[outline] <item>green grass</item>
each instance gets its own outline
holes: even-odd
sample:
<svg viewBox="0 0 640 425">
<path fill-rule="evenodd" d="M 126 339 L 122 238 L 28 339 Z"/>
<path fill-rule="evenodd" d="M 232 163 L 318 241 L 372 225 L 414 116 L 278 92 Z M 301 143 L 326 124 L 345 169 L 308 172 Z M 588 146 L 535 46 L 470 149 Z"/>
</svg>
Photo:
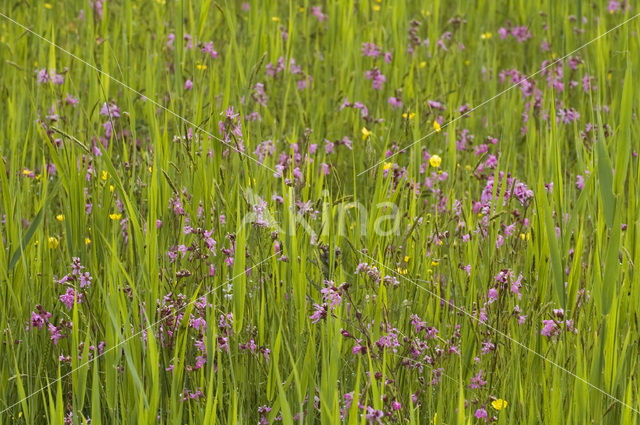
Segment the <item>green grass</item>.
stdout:
<svg viewBox="0 0 640 425">
<path fill-rule="evenodd" d="M 0 2 L 0 107 L 0 424 L 127 423 L 199 424 L 306 423 L 368 424 L 367 408 L 386 412 L 380 423 L 485 424 L 474 414 L 484 406 L 491 423 L 636 424 L 640 422 L 639 366 L 640 250 L 637 77 L 640 21 L 636 10 L 608 12 L 609 2 L 497 1 L 460 2 L 348 1 L 307 2 L 249 1 L 247 11 L 241 1 L 180 0 L 106 1 L 101 19 L 90 1 Z M 73 323 L 56 345 L 47 326 L 34 328 L 30 319 L 38 304 L 52 314 L 49 324 Z M 315 304 L 322 305 L 324 281 L 333 281 L 342 303 L 315 323 Z M 503 84 L 499 73 L 515 68 L 539 89 L 534 107 L 507 75 Z M 218 123 L 231 105 L 239 115 L 243 133 L 222 141 Z M 77 280 L 58 285 L 76 256 L 93 279 L 88 289 Z M 542 66 L 581 48 L 561 63 L 563 90 L 549 85 Z M 498 29 L 526 25 L 532 36 L 520 44 L 512 34 L 502 39 Z M 64 75 L 63 85 L 37 82 L 37 71 L 46 68 Z M 529 203 L 519 203 L 507 175 L 533 191 Z M 69 286 L 83 294 L 68 310 L 60 299 Z M 412 314 L 439 331 L 430 337 L 414 329 Z M 386 78 L 379 91 L 365 73 L 376 66 Z M 362 55 L 362 43 L 375 43 L 383 53 L 376 59 Z M 260 196 L 266 201 L 266 227 L 255 226 Z M 260 161 L 256 150 L 265 140 L 273 140 L 274 152 Z M 356 270 L 361 262 L 376 267 L 382 282 Z M 422 42 L 409 52 L 411 20 L 420 21 L 415 34 Z M 100 115 L 104 102 L 120 107 L 120 118 Z M 542 336 L 543 320 L 556 320 L 555 337 Z M 581 117 L 567 123 L 553 119 L 567 112 L 572 107 Z M 270 78 L 266 71 L 282 57 L 285 70 Z M 264 107 L 256 99 L 256 83 L 262 83 L 268 99 Z M 367 114 L 352 106 L 338 110 L 345 99 L 366 104 Z M 507 268 L 514 273 L 500 288 L 495 277 Z M 486 384 L 476 390 L 469 385 L 481 369 Z M 294 165 L 275 177 L 284 156 L 290 162 L 300 153 Z M 200 50 L 209 40 L 218 54 L 216 59 Z M 482 106 L 461 118 L 459 106 Z M 399 97 L 404 106 L 393 110 L 387 99 Z M 522 274 L 519 298 L 510 285 Z M 376 346 L 397 337 L 397 349 Z M 509 403 L 500 411 L 491 406 L 495 398 Z M 477 210 L 483 191 L 491 206 Z M 103 146 L 106 124 L 116 128 Z M 75 107 L 64 102 L 68 93 L 80 101 Z M 234 321 L 227 327 L 218 324 L 230 312 Z M 583 90 L 583 75 L 591 77 L 591 90 Z M 325 152 L 326 140 L 335 142 L 335 153 Z M 435 168 L 424 153 L 443 159 Z M 88 347 L 105 342 L 101 356 Z M 495 168 L 481 168 L 495 154 Z M 466 151 L 456 146 L 469 133 Z M 498 288 L 495 301 L 489 302 L 489 289 Z M 206 328 L 195 326 L 190 318 L 206 321 Z M 246 156 L 233 152 L 241 140 Z M 311 8 L 322 5 L 322 22 Z M 416 340 L 426 347 L 418 359 Z M 352 150 L 337 142 L 349 137 Z M 298 214 L 301 201 L 311 212 Z M 53 104 L 58 120 L 48 117 Z M 201 394 L 183 401 L 186 392 Z"/>
</svg>

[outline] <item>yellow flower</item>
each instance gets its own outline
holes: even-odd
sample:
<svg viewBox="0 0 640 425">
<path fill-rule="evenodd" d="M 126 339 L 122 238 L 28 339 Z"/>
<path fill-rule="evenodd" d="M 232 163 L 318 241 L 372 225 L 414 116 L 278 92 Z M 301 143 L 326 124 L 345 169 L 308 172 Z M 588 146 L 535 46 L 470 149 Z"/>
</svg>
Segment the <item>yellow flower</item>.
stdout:
<svg viewBox="0 0 640 425">
<path fill-rule="evenodd" d="M 279 20 L 279 17 L 275 17 L 275 16 L 271 18 L 273 22 L 274 21 L 275 22 L 279 22 L 280 18 Z"/>
<path fill-rule="evenodd" d="M 59 246 L 59 242 L 57 238 L 53 236 L 49 236 L 51 237 L 48 237 L 48 242 L 49 248 L 54 249 L 55 249 Z"/>
<path fill-rule="evenodd" d="M 384 162 L 383 165 L 383 170 L 385 171 L 391 169 L 393 165 L 393 163 L 389 162 Z"/>
<path fill-rule="evenodd" d="M 441 131 L 441 127 L 439 123 L 438 122 L 434 120 L 433 125 L 433 127 L 436 132 L 440 132 Z"/>
<path fill-rule="evenodd" d="M 490 32 L 485 32 L 487 33 L 482 33 L 480 36 L 480 38 L 484 40 L 489 39 L 492 37 L 492 33 Z"/>
<path fill-rule="evenodd" d="M 103 181 L 104 180 L 107 180 L 108 176 L 108 173 L 107 172 L 103 170 L 102 173 L 101 177 Z"/>
<path fill-rule="evenodd" d="M 110 214 L 109 217 L 110 219 L 115 221 L 120 219 L 121 218 L 121 214 L 119 213 L 112 213 L 114 214 Z"/>
<path fill-rule="evenodd" d="M 65 218 L 66 217 L 62 214 L 58 214 L 56 217 L 57 220 L 61 222 L 63 222 Z"/>
<path fill-rule="evenodd" d="M 408 118 L 410 120 L 414 118 L 416 114 L 414 113 L 416 112 L 412 112 L 408 114 L 406 113 L 404 113 L 402 114 L 403 118 Z"/>
<path fill-rule="evenodd" d="M 374 5 L 373 4 L 372 9 L 375 11 L 380 11 L 381 9 L 380 5 L 376 5 L 378 4 Z"/>
<path fill-rule="evenodd" d="M 432 167 L 436 168 L 440 167 L 442 161 L 441 157 L 437 155 L 434 155 L 430 157 L 429 162 Z"/>
<path fill-rule="evenodd" d="M 404 262 L 408 263 L 410 259 L 410 258 L 409 256 L 405 256 L 404 258 Z"/>
<path fill-rule="evenodd" d="M 114 187 L 115 186 L 111 185 L 109 187 L 110 192 L 114 192 Z"/>
<path fill-rule="evenodd" d="M 471 61 L 467 59 L 467 60 L 464 61 L 464 65 L 467 66 L 469 66 L 470 62 Z"/>
<path fill-rule="evenodd" d="M 408 274 L 407 273 L 407 269 L 403 269 L 399 267 L 398 266 L 397 271 L 398 273 L 404 275 Z"/>
<path fill-rule="evenodd" d="M 433 421 L 432 421 L 434 425 L 436 425 L 437 419 L 437 411 L 434 415 Z"/>
<path fill-rule="evenodd" d="M 203 64 L 199 64 L 195 67 L 197 67 L 197 69 L 203 71 L 201 70 L 205 70 L 207 69 L 207 65 Z"/>
<path fill-rule="evenodd" d="M 367 129 L 364 126 L 361 131 L 362 131 L 362 135 L 364 141 L 365 140 L 373 133 Z"/>
<path fill-rule="evenodd" d="M 25 168 L 24 170 L 23 168 L 22 174 L 26 176 L 32 175 L 34 174 L 33 171 L 30 170 Z"/>
<path fill-rule="evenodd" d="M 86 237 L 85 240 L 85 244 L 88 245 L 91 243 L 91 239 L 88 237 Z"/>
<path fill-rule="evenodd" d="M 422 68 L 426 67 L 427 63 L 426 61 L 422 61 L 421 63 L 420 61 L 419 67 Z"/>
<path fill-rule="evenodd" d="M 498 411 L 503 409 L 507 407 L 507 401 L 502 399 L 499 399 L 492 401 L 492 403 L 491 403 L 494 409 L 498 410 Z"/>
<path fill-rule="evenodd" d="M 49 3 L 44 3 L 44 7 L 47 9 L 52 9 L 52 5 Z"/>
<path fill-rule="evenodd" d="M 431 264 L 432 264 L 433 268 L 434 267 L 438 266 L 439 262 L 440 261 L 434 260 L 433 260 Z"/>
</svg>

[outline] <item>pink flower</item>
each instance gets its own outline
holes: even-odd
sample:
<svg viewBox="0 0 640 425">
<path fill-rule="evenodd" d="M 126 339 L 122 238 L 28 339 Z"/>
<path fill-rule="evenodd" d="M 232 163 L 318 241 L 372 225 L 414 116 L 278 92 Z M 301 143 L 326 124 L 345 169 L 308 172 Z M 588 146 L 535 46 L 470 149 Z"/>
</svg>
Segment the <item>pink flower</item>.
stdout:
<svg viewBox="0 0 640 425">
<path fill-rule="evenodd" d="M 367 352 L 367 348 L 366 344 L 361 344 L 362 341 L 358 340 L 354 346 L 352 350 L 353 354 L 358 354 L 358 353 L 362 354 L 366 354 Z"/>
<path fill-rule="evenodd" d="M 193 86 L 193 83 L 191 79 L 187 79 L 185 82 L 184 86 L 184 90 L 192 90 Z"/>
<path fill-rule="evenodd" d="M 544 336 L 551 337 L 558 333 L 559 329 L 556 324 L 555 321 L 551 320 L 543 320 L 543 328 L 540 333 Z"/>
<path fill-rule="evenodd" d="M 446 109 L 444 105 L 440 102 L 433 100 L 429 100 L 428 103 L 429 107 L 433 109 L 445 110 Z"/>
<path fill-rule="evenodd" d="M 612 14 L 620 10 L 621 8 L 621 4 L 619 1 L 611 0 L 610 0 L 607 7 L 607 11 Z"/>
<path fill-rule="evenodd" d="M 326 175 L 330 174 L 330 168 L 329 164 L 325 163 L 321 163 L 320 166 L 320 173 L 324 175 Z"/>
<path fill-rule="evenodd" d="M 46 320 L 41 315 L 34 312 L 32 312 L 31 315 L 31 326 L 39 329 L 43 329 L 42 328 Z"/>
<path fill-rule="evenodd" d="M 482 370 L 480 370 L 477 375 L 471 378 L 471 384 L 468 386 L 472 389 L 478 389 L 487 384 L 487 381 L 483 380 L 482 375 Z"/>
<path fill-rule="evenodd" d="M 498 292 L 496 288 L 490 288 L 487 295 L 488 297 L 488 304 L 490 304 L 497 300 L 498 296 Z"/>
<path fill-rule="evenodd" d="M 327 317 L 327 312 L 328 308 L 327 304 L 320 305 L 318 304 L 314 304 L 315 311 L 314 312 L 310 317 L 312 323 L 316 323 L 321 320 Z"/>
<path fill-rule="evenodd" d="M 484 408 L 480 408 L 475 411 L 475 417 L 479 419 L 484 419 L 485 422 L 487 422 L 487 418 L 488 416 L 487 412 Z"/>
<path fill-rule="evenodd" d="M 48 73 L 46 68 L 41 69 L 43 70 L 36 71 L 37 73 L 37 80 L 38 84 L 42 84 L 46 83 L 50 81 L 50 77 Z"/>
<path fill-rule="evenodd" d="M 550 45 L 547 40 L 543 40 L 541 43 L 541 51 L 544 52 L 548 52 L 550 49 Z"/>
<path fill-rule="evenodd" d="M 528 28 L 525 26 L 520 26 L 512 28 L 510 32 L 513 37 L 515 37 L 518 42 L 521 43 L 532 37 L 532 35 Z"/>
<path fill-rule="evenodd" d="M 58 328 L 52 324 L 49 324 L 49 330 L 51 334 L 51 340 L 55 341 L 54 342 L 54 345 L 57 345 L 58 341 L 64 337 L 61 332 L 59 327 Z"/>
<path fill-rule="evenodd" d="M 214 59 L 218 57 L 218 52 L 213 49 L 213 42 L 210 41 L 203 46 L 201 50 L 203 53 L 207 53 Z"/>
<path fill-rule="evenodd" d="M 416 333 L 420 333 L 419 332 L 427 327 L 427 323 L 421 320 L 419 316 L 415 314 L 414 314 L 410 316 L 411 321 L 410 321 L 414 328 Z"/>
<path fill-rule="evenodd" d="M 480 323 L 482 323 L 486 322 L 488 317 L 487 316 L 486 310 L 484 307 L 480 309 L 479 315 L 479 319 Z"/>
<path fill-rule="evenodd" d="M 79 103 L 79 100 L 73 97 L 69 94 L 67 94 L 64 102 L 74 107 Z"/>
<path fill-rule="evenodd" d="M 322 13 L 322 6 L 313 6 L 312 9 L 312 14 L 317 18 L 319 22 L 322 22 L 328 18 L 328 15 Z"/>
<path fill-rule="evenodd" d="M 119 118 L 120 116 L 120 109 L 116 104 L 112 102 L 113 103 L 108 104 L 105 102 L 101 108 L 100 113 L 100 115 L 106 116 L 110 116 L 112 118 Z"/>
<path fill-rule="evenodd" d="M 64 80 L 65 80 L 63 75 L 55 73 L 52 74 L 51 80 L 54 85 L 60 85 L 64 84 Z"/>
<path fill-rule="evenodd" d="M 327 139 L 325 139 L 325 152 L 326 154 L 330 154 L 333 153 L 335 148 L 335 144 Z"/>
<path fill-rule="evenodd" d="M 60 297 L 60 301 L 66 306 L 68 310 L 72 309 L 74 304 L 74 300 L 77 299 L 77 303 L 80 303 L 82 300 L 82 294 L 78 293 L 72 288 L 67 288 L 67 289 L 66 293 L 61 295 Z"/>
<path fill-rule="evenodd" d="M 506 236 L 511 236 L 515 231 L 515 229 L 516 223 L 512 223 L 511 225 L 506 225 L 504 231 Z"/>
<path fill-rule="evenodd" d="M 192 319 L 190 324 L 191 326 L 192 327 L 198 331 L 203 330 L 201 331 L 205 331 L 207 327 L 207 323 L 206 320 L 201 317 L 197 317 L 199 318 Z"/>
<path fill-rule="evenodd" d="M 206 356 L 201 355 L 196 357 L 196 363 L 194 367 L 195 370 L 202 368 L 206 362 Z"/>
<path fill-rule="evenodd" d="M 362 46 L 361 52 L 363 56 L 377 58 L 381 52 L 380 48 L 378 47 L 373 43 L 363 43 Z"/>
<path fill-rule="evenodd" d="M 389 105 L 390 105 L 392 110 L 402 108 L 403 104 L 403 103 L 399 98 L 395 97 L 390 97 L 388 100 Z"/>
<path fill-rule="evenodd" d="M 365 72 L 365 78 L 372 81 L 372 86 L 374 90 L 378 90 L 382 89 L 382 85 L 386 80 L 386 78 L 377 67 Z"/>
</svg>

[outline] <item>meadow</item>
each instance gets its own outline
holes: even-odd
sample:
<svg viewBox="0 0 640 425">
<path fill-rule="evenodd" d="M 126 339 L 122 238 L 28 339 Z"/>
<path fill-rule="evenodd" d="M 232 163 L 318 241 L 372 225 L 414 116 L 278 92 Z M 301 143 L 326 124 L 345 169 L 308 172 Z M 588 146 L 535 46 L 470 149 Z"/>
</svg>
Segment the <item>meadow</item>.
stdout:
<svg viewBox="0 0 640 425">
<path fill-rule="evenodd" d="M 478 0 L 472 1 L 328 0 L 324 1 L 228 0 L 0 0 L 0 424 L 616 424 L 640 424 L 640 259 L 640 187 L 638 96 L 640 14 L 633 1 Z"/>
</svg>

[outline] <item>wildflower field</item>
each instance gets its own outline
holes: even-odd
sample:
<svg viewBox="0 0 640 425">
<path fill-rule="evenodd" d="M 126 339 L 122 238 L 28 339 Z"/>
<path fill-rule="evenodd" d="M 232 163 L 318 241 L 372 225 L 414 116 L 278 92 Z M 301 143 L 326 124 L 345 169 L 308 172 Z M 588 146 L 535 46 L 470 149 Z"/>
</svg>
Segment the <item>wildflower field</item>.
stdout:
<svg viewBox="0 0 640 425">
<path fill-rule="evenodd" d="M 470 0 L 213 1 L 208 0 L 0 0 L 0 424 L 640 424 L 640 227 L 639 165 L 640 7 L 634 1 Z"/>
</svg>

